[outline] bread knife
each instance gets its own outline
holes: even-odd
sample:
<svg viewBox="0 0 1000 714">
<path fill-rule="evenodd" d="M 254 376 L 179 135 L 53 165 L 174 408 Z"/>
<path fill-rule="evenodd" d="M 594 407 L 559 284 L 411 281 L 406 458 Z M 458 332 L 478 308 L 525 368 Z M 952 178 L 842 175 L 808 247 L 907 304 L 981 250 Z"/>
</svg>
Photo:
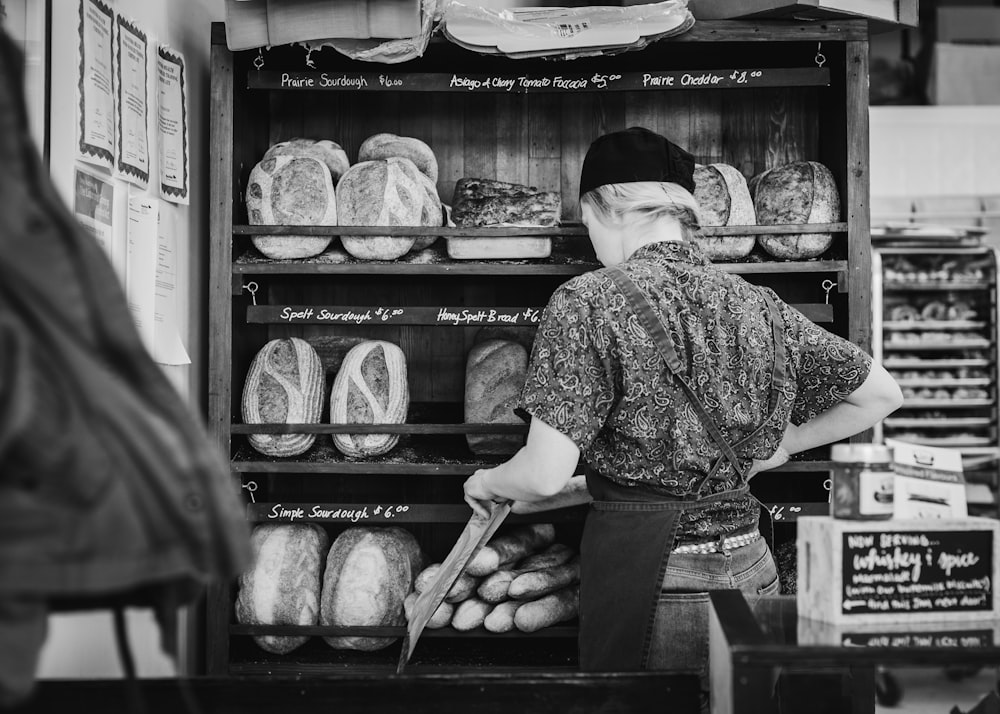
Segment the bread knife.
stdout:
<svg viewBox="0 0 1000 714">
<path fill-rule="evenodd" d="M 474 513 L 458 538 L 455 544 L 443 562 L 436 576 L 424 591 L 418 595 L 411 612 L 396 671 L 400 675 L 408 662 L 427 623 L 443 601 L 447 593 L 458 579 L 472 558 L 490 539 L 510 512 L 511 502 L 506 501 L 501 503 L 490 503 L 490 517 L 486 518 Z"/>
</svg>

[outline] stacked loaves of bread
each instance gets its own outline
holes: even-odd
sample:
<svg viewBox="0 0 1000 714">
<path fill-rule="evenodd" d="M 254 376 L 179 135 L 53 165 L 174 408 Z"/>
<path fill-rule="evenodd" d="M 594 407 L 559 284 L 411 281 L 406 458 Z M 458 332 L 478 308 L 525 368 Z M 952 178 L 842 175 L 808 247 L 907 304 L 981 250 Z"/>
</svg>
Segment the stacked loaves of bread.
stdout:
<svg viewBox="0 0 1000 714">
<path fill-rule="evenodd" d="M 502 339 L 489 339 L 474 345 L 469 353 L 466 366 L 464 402 L 464 419 L 466 423 L 511 424 L 522 424 L 523 420 L 515 414 L 513 409 L 525 381 L 529 355 L 523 345 L 515 341 Z M 476 454 L 505 455 L 515 453 L 523 443 L 523 436 L 515 434 L 467 434 L 466 439 L 471 451 Z"/>
<path fill-rule="evenodd" d="M 578 616 L 580 567 L 576 552 L 568 546 L 555 542 L 555 530 L 552 524 L 532 524 L 516 527 L 495 537 L 479 551 L 453 586 L 426 626 L 433 629 L 448 626 L 460 631 L 468 631 L 483 627 L 489 632 L 500 633 L 512 631 L 533 632 Z M 408 618 L 419 593 L 429 586 L 441 565 L 433 564 L 417 576 L 414 592 L 405 599 L 404 606 Z"/>
<path fill-rule="evenodd" d="M 436 158 L 428 145 L 419 139 L 383 133 L 371 136 L 360 145 L 357 163 L 351 166 L 344 149 L 330 140 L 293 139 L 272 145 L 250 173 L 246 194 L 249 223 L 255 225 L 390 226 L 441 226 L 445 224 L 444 210 L 436 188 L 438 170 Z M 438 236 L 346 236 L 340 237 L 343 248 L 355 258 L 389 260 L 429 246 Z M 254 246 L 269 259 L 295 259 L 313 257 L 328 249 L 332 236 L 278 235 L 253 236 Z"/>
<path fill-rule="evenodd" d="M 325 372 L 323 360 L 309 342 L 298 338 L 270 340 L 255 356 L 245 379 L 242 398 L 242 415 L 245 424 L 312 424 L 320 422 L 324 396 Z M 323 351 L 347 350 L 339 361 L 329 399 L 329 423 L 334 424 L 401 424 L 406 422 L 409 403 L 409 390 L 405 355 L 397 345 L 384 340 L 349 340 Z M 382 455 L 394 448 L 400 439 L 398 434 L 364 434 L 338 433 L 332 435 L 333 444 L 344 455 L 353 458 L 364 458 Z M 251 434 L 247 439 L 254 449 L 268 456 L 285 457 L 300 455 L 313 446 L 316 434 Z"/>
<path fill-rule="evenodd" d="M 403 528 L 358 526 L 345 529 L 331 544 L 325 530 L 316 524 L 283 524 L 257 525 L 251 536 L 254 556 L 250 567 L 240 577 L 235 612 L 237 622 L 250 625 L 320 625 L 338 627 L 385 627 L 405 624 L 403 600 L 413 589 L 416 576 L 424 567 L 426 559 L 414 536 Z M 371 651 L 390 646 L 396 637 L 324 636 L 324 641 L 335 649 Z M 285 655 L 308 641 L 308 636 L 267 636 L 254 636 L 254 641 L 265 651 Z"/>
</svg>

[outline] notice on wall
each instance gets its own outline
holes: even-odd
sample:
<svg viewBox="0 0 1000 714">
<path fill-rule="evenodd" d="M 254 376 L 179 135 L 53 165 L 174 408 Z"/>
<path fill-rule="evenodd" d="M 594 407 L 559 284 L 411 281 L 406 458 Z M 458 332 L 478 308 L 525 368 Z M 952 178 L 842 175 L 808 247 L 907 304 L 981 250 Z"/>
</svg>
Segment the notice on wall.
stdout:
<svg viewBox="0 0 1000 714">
<path fill-rule="evenodd" d="M 133 23 L 119 16 L 117 21 L 116 62 L 116 115 L 117 161 L 115 165 L 116 175 L 144 188 L 149 184 L 148 119 L 148 48 L 146 35 Z"/>
<path fill-rule="evenodd" d="M 180 336 L 180 322 L 178 316 L 177 295 L 178 265 L 175 208 L 161 201 L 158 219 L 154 305 L 154 344 L 152 354 L 155 361 L 161 364 L 172 365 L 190 364 L 190 360 Z"/>
<path fill-rule="evenodd" d="M 121 190 L 113 182 L 97 174 L 83 169 L 78 166 L 75 171 L 74 190 L 74 212 L 78 221 L 95 239 L 104 250 L 120 279 L 124 284 L 126 251 L 124 233 L 116 216 L 120 215 L 120 198 Z"/>
<path fill-rule="evenodd" d="M 993 576 L 995 571 L 994 534 L 992 530 L 929 530 L 846 532 L 842 534 L 842 611 L 845 616 L 874 613 L 916 613 L 991 612 L 993 605 Z"/>
<path fill-rule="evenodd" d="M 76 104 L 78 115 L 76 123 L 77 138 L 76 143 L 77 159 L 112 169 L 115 159 L 115 127 L 114 54 L 113 48 L 115 17 L 113 10 L 101 0 L 80 0 L 79 34 L 78 95 Z"/>
<path fill-rule="evenodd" d="M 157 268 L 157 257 L 158 227 L 160 204 L 159 200 L 146 195 L 131 196 L 128 203 L 127 256 L 126 277 L 126 293 L 129 311 L 148 351 L 153 354 L 155 350 L 155 288 Z"/>
<path fill-rule="evenodd" d="M 181 204 L 189 204 L 189 159 L 185 64 L 181 55 L 162 45 L 158 48 L 156 59 L 157 100 L 157 137 L 159 164 L 160 195 L 165 200 Z"/>
</svg>

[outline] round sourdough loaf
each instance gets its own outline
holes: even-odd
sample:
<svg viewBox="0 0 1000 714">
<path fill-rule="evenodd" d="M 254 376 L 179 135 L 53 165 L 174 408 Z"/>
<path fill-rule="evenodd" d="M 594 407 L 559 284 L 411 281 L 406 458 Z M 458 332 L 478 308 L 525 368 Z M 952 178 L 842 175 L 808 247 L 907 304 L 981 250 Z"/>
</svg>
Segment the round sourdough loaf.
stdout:
<svg viewBox="0 0 1000 714">
<path fill-rule="evenodd" d="M 389 159 L 360 162 L 351 167 L 338 184 L 336 191 L 339 218 L 341 226 L 421 226 L 428 197 L 427 185 L 413 162 L 408 159 L 395 157 Z M 392 260 L 400 257 L 410 250 L 415 242 L 414 236 L 354 236 L 342 234 L 341 241 L 346 251 L 356 258 L 366 260 Z"/>
<path fill-rule="evenodd" d="M 334 541 L 328 552 L 321 595 L 320 624 L 325 626 L 346 627 L 378 627 L 404 625 L 406 621 L 403 604 L 408 594 L 412 592 L 415 578 L 425 565 L 424 555 L 414 536 L 407 530 L 396 527 L 351 527 L 341 533 Z M 323 637 L 327 644 L 336 649 L 370 651 L 382 649 L 392 644 L 397 637 Z"/>
<path fill-rule="evenodd" d="M 249 223 L 253 225 L 337 225 L 337 201 L 330 171 L 322 161 L 312 157 L 283 155 L 264 159 L 252 169 L 248 180 L 246 199 Z M 252 238 L 253 245 L 267 257 L 274 259 L 291 259 L 312 257 L 321 253 L 329 246 L 333 236 L 271 235 L 257 235 Z"/>
<path fill-rule="evenodd" d="M 342 175 L 348 170 L 350 164 L 346 153 L 339 144 L 330 140 L 315 140 L 303 138 L 294 138 L 287 141 L 280 142 L 271 146 L 264 155 L 263 159 L 272 158 L 278 156 L 300 156 L 315 158 L 324 163 L 330 171 L 332 182 L 336 185 Z"/>
<path fill-rule="evenodd" d="M 321 574 L 329 543 L 326 531 L 315 524 L 263 524 L 255 527 L 251 535 L 252 565 L 239 577 L 235 613 L 237 622 L 246 625 L 291 625 L 312 626 L 318 623 L 322 585 Z M 253 636 L 254 641 L 264 650 L 276 654 L 285 654 L 304 644 L 309 638 L 305 636 L 268 636 Z"/>
<path fill-rule="evenodd" d="M 409 403 L 409 395 L 405 355 L 397 345 L 384 341 L 365 341 L 352 348 L 345 356 L 335 378 L 330 397 L 330 424 L 405 424 Z M 356 458 L 372 457 L 387 453 L 399 442 L 399 434 L 332 434 L 333 443 L 345 456 Z"/>
<path fill-rule="evenodd" d="M 400 136 L 389 133 L 380 133 L 369 137 L 359 146 L 358 162 L 400 157 L 409 159 L 417 166 L 418 170 L 429 178 L 431 182 L 436 184 L 438 177 L 438 164 L 434 153 L 426 143 L 417 138 Z"/>
<path fill-rule="evenodd" d="M 320 421 L 324 392 L 324 370 L 319 356 L 309 343 L 299 338 L 283 338 L 270 341 L 254 356 L 245 380 L 242 398 L 242 416 L 245 424 L 278 423 L 312 424 Z M 315 434 L 252 434 L 247 437 L 250 445 L 259 452 L 269 456 L 286 457 L 302 454 L 312 446 L 315 440 Z"/>
<path fill-rule="evenodd" d="M 500 339 L 481 341 L 469 351 L 466 368 L 464 407 L 464 418 L 466 423 L 523 424 L 523 420 L 515 414 L 513 410 L 526 378 L 528 355 L 526 349 L 518 342 Z M 510 454 L 516 452 L 524 442 L 523 436 L 516 434 L 467 434 L 466 438 L 471 451 L 476 454 Z"/>
<path fill-rule="evenodd" d="M 800 161 L 773 168 L 754 178 L 751 182 L 758 225 L 829 223 L 839 220 L 840 200 L 834 177 L 827 167 L 815 161 Z M 763 234 L 757 237 L 759 244 L 771 256 L 786 260 L 803 260 L 817 257 L 826 251 L 833 241 L 830 233 L 803 233 L 799 234 Z"/>
<path fill-rule="evenodd" d="M 745 177 L 735 168 L 726 164 L 716 163 L 708 165 L 697 165 L 694 172 L 695 190 L 693 194 L 699 205 L 701 225 L 714 227 L 756 225 L 755 211 Z M 715 261 L 730 261 L 743 259 L 752 251 L 756 239 L 752 236 L 698 236 L 696 243 L 709 259 Z"/>
</svg>

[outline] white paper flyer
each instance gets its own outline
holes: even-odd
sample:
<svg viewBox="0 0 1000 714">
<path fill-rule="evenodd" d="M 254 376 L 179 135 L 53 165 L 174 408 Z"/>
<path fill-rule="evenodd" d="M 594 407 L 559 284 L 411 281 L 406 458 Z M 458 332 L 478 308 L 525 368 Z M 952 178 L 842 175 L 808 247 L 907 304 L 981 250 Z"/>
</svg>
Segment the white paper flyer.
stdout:
<svg viewBox="0 0 1000 714">
<path fill-rule="evenodd" d="M 76 151 L 78 159 L 111 169 L 115 159 L 115 124 L 114 57 L 113 45 L 115 17 L 113 10 L 100 0 L 80 0 L 79 42 L 79 57 L 77 91 Z"/>
<path fill-rule="evenodd" d="M 148 185 L 149 176 L 148 123 L 148 50 L 146 34 L 133 23 L 119 15 L 117 22 L 117 46 L 116 98 L 117 118 L 116 122 L 117 150 L 116 175 L 144 188 Z"/>
<path fill-rule="evenodd" d="M 189 204 L 189 159 L 185 64 L 181 55 L 162 45 L 158 48 L 156 60 L 157 95 L 157 133 L 159 164 L 160 196 L 165 200 L 181 204 Z"/>
</svg>

